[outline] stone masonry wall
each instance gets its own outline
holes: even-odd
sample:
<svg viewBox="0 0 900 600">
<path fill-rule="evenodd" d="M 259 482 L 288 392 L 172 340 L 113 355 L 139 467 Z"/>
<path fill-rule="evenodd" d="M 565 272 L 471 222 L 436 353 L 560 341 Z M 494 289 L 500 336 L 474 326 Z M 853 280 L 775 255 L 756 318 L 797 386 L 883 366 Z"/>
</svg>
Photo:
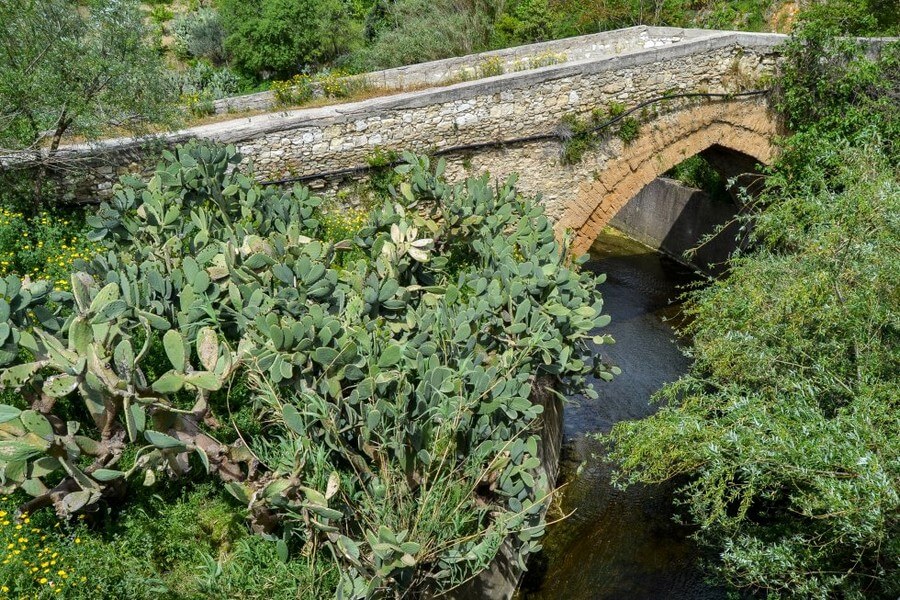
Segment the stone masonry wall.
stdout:
<svg viewBox="0 0 900 600">
<path fill-rule="evenodd" d="M 424 151 L 552 132 L 566 113 L 588 113 L 593 109 L 617 102 L 629 107 L 672 91 L 729 92 L 772 71 L 775 61 L 771 46 L 746 47 L 717 38 L 619 57 L 543 69 L 536 73 L 512 74 L 423 93 L 404 94 L 358 104 L 329 107 L 320 115 L 288 114 L 285 121 L 251 139 L 235 139 L 242 153 L 253 160 L 259 176 L 264 179 L 281 179 L 363 165 L 376 148 Z M 226 140 L 237 131 L 222 131 Z"/>
<path fill-rule="evenodd" d="M 412 150 L 422 152 L 554 132 L 567 112 L 585 114 L 616 102 L 628 107 L 671 92 L 730 92 L 755 86 L 762 77 L 773 72 L 776 59 L 775 47 L 785 38 L 779 35 L 726 32 L 698 32 L 663 28 L 631 28 L 618 35 L 682 38 L 679 42 L 608 56 L 602 56 L 469 82 L 333 106 L 267 114 L 195 127 L 157 138 L 153 144 L 169 146 L 195 137 L 236 144 L 262 181 L 311 176 L 364 165 L 376 149 Z M 151 168 L 159 151 L 144 151 L 145 141 L 117 139 L 86 147 L 69 147 L 63 152 L 72 162 L 95 167 L 79 188 L 78 197 L 96 199 L 98 189 L 107 188 L 120 173 Z M 548 174 L 558 162 L 559 144 L 542 144 L 537 148 L 527 144 L 505 149 L 514 155 L 539 156 L 545 167 L 532 174 L 530 189 L 553 193 L 552 187 L 540 185 L 541 171 Z M 511 155 L 509 165 L 514 169 L 522 163 Z M 555 217 L 561 215 L 561 207 L 550 207 Z"/>
</svg>

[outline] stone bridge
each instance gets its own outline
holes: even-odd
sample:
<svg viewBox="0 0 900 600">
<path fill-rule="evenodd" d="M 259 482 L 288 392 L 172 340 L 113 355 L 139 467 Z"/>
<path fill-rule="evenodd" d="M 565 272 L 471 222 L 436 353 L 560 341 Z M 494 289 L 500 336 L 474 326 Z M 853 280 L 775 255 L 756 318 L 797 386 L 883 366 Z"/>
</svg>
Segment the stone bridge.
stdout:
<svg viewBox="0 0 900 600">
<path fill-rule="evenodd" d="M 389 70 L 364 76 L 380 95 L 366 100 L 315 108 L 268 112 L 185 129 L 160 138 L 165 145 L 197 137 L 236 144 L 261 181 L 303 181 L 315 188 L 330 189 L 365 176 L 365 167 L 375 151 L 402 150 L 440 154 L 448 160 L 449 178 L 485 172 L 500 179 L 516 171 L 523 192 L 541 193 L 550 216 L 557 222 L 558 231 L 574 230 L 576 252 L 586 252 L 597 233 L 643 187 L 684 159 L 702 152 L 724 174 L 733 175 L 771 161 L 776 125 L 764 95 L 738 95 L 747 90 L 764 88 L 776 64 L 781 35 L 649 27 L 639 27 Z M 627 144 L 614 135 L 603 135 L 578 164 L 564 164 L 560 157 L 567 131 L 560 125 L 565 114 L 588 116 L 594 111 L 624 110 L 647 104 L 633 115 L 641 121 L 638 136 Z M 142 141 L 118 139 L 66 150 L 68 157 L 94 166 L 88 193 L 95 197 L 97 188 L 108 189 L 116 174 L 146 168 L 148 151 Z M 231 110 L 265 107 L 272 97 L 260 94 L 228 101 Z"/>
</svg>

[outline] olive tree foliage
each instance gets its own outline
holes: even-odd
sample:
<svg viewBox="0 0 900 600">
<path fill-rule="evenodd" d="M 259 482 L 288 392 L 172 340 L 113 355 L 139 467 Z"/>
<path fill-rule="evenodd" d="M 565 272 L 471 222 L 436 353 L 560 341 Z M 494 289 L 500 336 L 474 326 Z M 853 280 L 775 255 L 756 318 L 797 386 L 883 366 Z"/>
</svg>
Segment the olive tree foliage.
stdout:
<svg viewBox="0 0 900 600">
<path fill-rule="evenodd" d="M 169 477 L 216 477 L 246 506 L 253 529 L 280 537 L 279 552 L 328 550 L 343 567 L 342 593 L 346 598 L 453 588 L 488 565 L 503 540 L 512 533 L 523 556 L 537 549 L 543 529 L 542 509 L 554 484 L 536 470 L 540 462 L 537 428 L 544 405 L 534 402 L 534 391 L 584 392 L 589 375 L 610 379 L 615 371 L 603 364 L 592 345 L 612 342 L 592 332 L 605 324 L 597 277 L 572 265 L 539 204 L 517 194 L 512 180 L 496 188 L 483 177 L 452 186 L 442 180 L 443 165 L 408 155 L 399 188 L 349 240 L 322 240 L 317 213 L 321 201 L 300 187 L 287 192 L 261 187 L 237 167 L 242 158 L 231 148 L 188 146 L 168 155 L 149 183 L 128 179 L 88 222 L 109 250 L 89 262 L 77 262 L 70 293 L 53 290 L 47 281 L 0 280 L 0 381 L 9 404 L 0 405 L 0 471 L 4 491 L 20 489 L 35 497 L 22 508 L 30 512 L 51 504 L 61 516 L 95 509 L 99 503 L 127 501 L 131 489 Z M 253 413 L 254 429 L 237 429 L 235 413 Z M 249 397 L 234 397 L 228 391 L 238 383 L 253 390 Z"/>
<path fill-rule="evenodd" d="M 77 5 L 67 0 L 0 0 L 0 157 L 11 158 L 29 158 L 41 163 L 52 162 L 64 137 L 68 135 L 91 139 L 111 127 L 139 133 L 150 123 L 169 120 L 172 95 L 159 58 L 150 47 L 137 0 L 93 0 Z"/>
<path fill-rule="evenodd" d="M 900 251 L 900 174 L 897 170 L 900 100 L 897 90 L 898 44 L 885 46 L 876 58 L 867 58 L 856 41 L 835 38 L 832 25 L 813 22 L 801 28 L 786 47 L 776 102 L 793 131 L 767 181 L 752 228 L 755 250 L 731 260 L 729 276 L 689 296 L 694 364 L 689 375 L 661 390 L 661 411 L 644 421 L 619 424 L 610 434 L 621 483 L 657 482 L 679 477 L 687 480 L 680 492 L 688 519 L 699 527 L 699 537 L 712 546 L 720 557 L 715 570 L 731 585 L 778 597 L 841 598 L 896 598 L 900 592 L 900 376 Z"/>
</svg>

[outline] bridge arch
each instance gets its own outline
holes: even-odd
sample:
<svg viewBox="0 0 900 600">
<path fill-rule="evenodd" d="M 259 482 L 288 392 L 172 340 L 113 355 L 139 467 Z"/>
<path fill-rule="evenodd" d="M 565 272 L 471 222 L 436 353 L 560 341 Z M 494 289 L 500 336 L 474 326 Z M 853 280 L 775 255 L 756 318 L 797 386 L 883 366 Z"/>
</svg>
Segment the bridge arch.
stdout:
<svg viewBox="0 0 900 600">
<path fill-rule="evenodd" d="M 558 235 L 570 229 L 574 234 L 572 250 L 575 255 L 586 253 L 597 236 L 619 210 L 651 182 L 691 156 L 703 153 L 714 158 L 730 157 L 737 168 L 734 174 L 754 163 L 770 164 L 776 152 L 773 142 L 778 132 L 777 121 L 764 99 L 733 99 L 720 102 L 700 104 L 667 113 L 644 125 L 637 139 L 623 146 L 620 155 L 609 158 L 593 179 L 582 183 L 557 223 Z"/>
</svg>

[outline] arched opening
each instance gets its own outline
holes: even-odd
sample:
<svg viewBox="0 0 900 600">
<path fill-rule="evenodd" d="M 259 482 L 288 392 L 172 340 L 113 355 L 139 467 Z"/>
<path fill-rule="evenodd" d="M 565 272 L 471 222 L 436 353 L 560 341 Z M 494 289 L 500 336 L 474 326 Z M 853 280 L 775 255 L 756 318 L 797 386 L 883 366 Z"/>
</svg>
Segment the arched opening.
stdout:
<svg viewBox="0 0 900 600">
<path fill-rule="evenodd" d="M 737 218 L 746 208 L 746 194 L 752 195 L 761 188 L 760 166 L 757 160 L 743 153 L 719 146 L 714 146 L 683 161 L 646 186 L 612 216 L 609 225 L 636 240 L 676 259 L 709 274 L 718 274 L 723 271 L 728 257 L 747 240 Z"/>
<path fill-rule="evenodd" d="M 640 196 L 644 189 L 651 186 L 646 194 L 658 198 L 660 184 L 652 183 L 697 154 L 724 181 L 736 181 L 729 191 L 733 201 L 738 188 L 753 186 L 759 164 L 768 164 L 774 156 L 772 141 L 777 133 L 777 125 L 764 101 L 735 101 L 697 106 L 661 117 L 653 125 L 642 128 L 641 135 L 633 143 L 623 146 L 619 155 L 606 161 L 604 167 L 592 180 L 581 184 L 575 199 L 563 215 L 557 226 L 559 233 L 571 229 L 574 233 L 572 250 L 577 255 L 588 251 L 597 235 L 635 198 Z M 658 221 L 667 223 L 674 236 L 675 225 L 685 226 L 692 211 L 664 209 L 665 204 L 651 202 L 643 209 Z M 703 202 L 696 200 L 691 206 L 699 218 L 708 208 Z M 732 217 L 739 207 L 736 202 L 730 210 Z M 728 212 L 728 207 L 719 207 L 720 211 Z"/>
</svg>

